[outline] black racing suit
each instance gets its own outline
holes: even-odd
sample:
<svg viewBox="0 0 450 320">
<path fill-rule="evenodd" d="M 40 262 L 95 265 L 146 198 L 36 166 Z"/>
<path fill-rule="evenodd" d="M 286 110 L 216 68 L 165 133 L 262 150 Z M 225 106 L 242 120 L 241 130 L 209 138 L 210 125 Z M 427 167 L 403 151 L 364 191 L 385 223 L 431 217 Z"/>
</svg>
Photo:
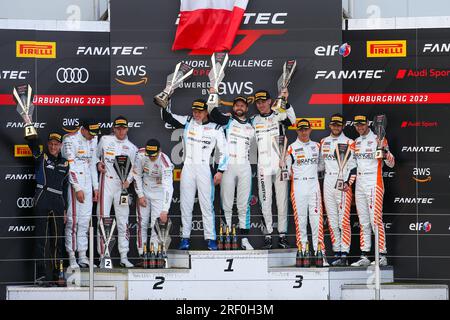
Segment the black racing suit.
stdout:
<svg viewBox="0 0 450 320">
<path fill-rule="evenodd" d="M 66 209 L 68 184 L 68 176 L 69 168 L 68 161 L 59 154 L 55 157 L 47 153 L 40 150 L 38 140 L 32 139 L 27 141 L 35 160 L 35 168 L 36 190 L 34 200 L 35 226 L 35 234 L 37 241 L 35 247 L 36 271 L 35 278 L 47 283 L 58 280 L 59 261 L 64 258 L 64 214 Z"/>
</svg>

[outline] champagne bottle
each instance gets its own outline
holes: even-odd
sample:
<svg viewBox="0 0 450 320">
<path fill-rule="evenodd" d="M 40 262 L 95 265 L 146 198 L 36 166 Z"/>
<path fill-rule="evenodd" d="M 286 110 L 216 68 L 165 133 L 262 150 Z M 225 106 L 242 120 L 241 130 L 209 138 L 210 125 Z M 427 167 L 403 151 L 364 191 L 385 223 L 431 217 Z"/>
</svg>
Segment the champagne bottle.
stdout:
<svg viewBox="0 0 450 320">
<path fill-rule="evenodd" d="M 156 256 L 154 250 L 154 245 L 155 244 L 151 243 L 150 248 L 150 252 L 148 260 L 149 267 L 150 269 L 154 269 L 156 266 L 155 267 L 156 261 Z"/>
<path fill-rule="evenodd" d="M 218 250 L 224 250 L 224 246 L 223 231 L 223 227 L 221 222 L 219 231 L 218 246 Z"/>
<path fill-rule="evenodd" d="M 147 248 L 147 244 L 144 244 L 143 249 L 143 259 L 142 264 L 144 269 L 148 269 L 149 265 L 148 267 L 148 257 Z"/>
<path fill-rule="evenodd" d="M 304 261 L 303 266 L 306 267 L 310 267 L 311 265 L 310 253 L 309 248 L 309 244 L 307 241 L 306 245 L 304 257 Z"/>
<path fill-rule="evenodd" d="M 237 226 L 233 225 L 232 230 L 232 250 L 237 250 L 239 249 L 237 236 L 236 233 L 236 227 Z"/>
<path fill-rule="evenodd" d="M 304 261 L 303 251 L 301 243 L 299 243 L 298 248 L 297 254 L 296 257 L 296 267 L 303 267 L 304 265 Z"/>
<path fill-rule="evenodd" d="M 158 250 L 156 256 L 156 268 L 161 269 L 159 268 L 163 268 L 163 260 L 161 248 L 161 244 L 158 244 Z"/>
<path fill-rule="evenodd" d="M 323 255 L 321 245 L 319 242 L 316 254 L 316 267 L 323 267 Z"/>
<path fill-rule="evenodd" d="M 228 224 L 226 227 L 225 244 L 225 250 L 231 250 L 231 239 L 230 232 Z"/>
<path fill-rule="evenodd" d="M 66 285 L 66 281 L 64 273 L 63 260 L 60 260 L 59 269 L 59 273 L 58 277 L 57 286 L 61 287 L 65 287 Z"/>
</svg>

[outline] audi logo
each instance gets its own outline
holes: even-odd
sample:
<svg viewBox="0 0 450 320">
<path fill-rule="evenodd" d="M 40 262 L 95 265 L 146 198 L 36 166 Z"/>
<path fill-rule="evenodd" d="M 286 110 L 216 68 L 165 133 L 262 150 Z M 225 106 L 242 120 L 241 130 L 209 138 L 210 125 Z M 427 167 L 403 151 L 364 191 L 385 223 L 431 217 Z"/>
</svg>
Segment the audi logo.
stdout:
<svg viewBox="0 0 450 320">
<path fill-rule="evenodd" d="M 21 197 L 23 198 L 18 198 L 16 203 L 18 208 L 33 208 L 34 204 L 34 198 L 30 197 Z"/>
<path fill-rule="evenodd" d="M 194 231 L 202 231 L 203 229 L 203 225 L 202 221 L 198 221 L 194 220 L 193 219 L 192 224 L 191 230 Z"/>
<path fill-rule="evenodd" d="M 62 67 L 57 70 L 56 75 L 57 79 L 59 83 L 86 83 L 89 79 L 89 73 L 87 69 L 85 68 L 62 68 Z"/>
</svg>

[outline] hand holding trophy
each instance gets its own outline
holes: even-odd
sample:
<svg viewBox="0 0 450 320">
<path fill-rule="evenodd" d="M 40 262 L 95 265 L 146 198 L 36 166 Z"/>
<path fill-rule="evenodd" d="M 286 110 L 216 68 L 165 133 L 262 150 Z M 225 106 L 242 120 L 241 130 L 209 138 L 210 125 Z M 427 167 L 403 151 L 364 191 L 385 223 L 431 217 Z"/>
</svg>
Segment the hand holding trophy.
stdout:
<svg viewBox="0 0 450 320">
<path fill-rule="evenodd" d="M 387 120 L 386 115 L 382 114 L 381 115 L 377 115 L 374 117 L 373 124 L 374 131 L 377 137 L 377 148 L 375 156 L 375 158 L 380 159 L 384 159 L 385 157 L 385 150 L 383 144 L 386 133 Z"/>
<path fill-rule="evenodd" d="M 173 95 L 175 89 L 181 86 L 183 82 L 189 78 L 192 74 L 194 70 L 192 67 L 185 63 L 180 62 L 176 66 L 174 71 L 172 74 L 168 75 L 165 89 L 161 92 L 158 95 L 154 96 L 154 103 L 162 108 L 166 108 L 169 104 L 170 97 Z"/>
<path fill-rule="evenodd" d="M 209 73 L 210 87 L 214 89 L 212 93 L 209 94 L 209 97 L 207 102 L 209 111 L 210 110 L 218 106 L 219 101 L 217 91 L 218 93 L 218 87 L 220 83 L 223 79 L 225 75 L 224 71 L 227 65 L 229 57 L 227 53 L 213 53 L 211 57 L 211 69 Z"/>
<path fill-rule="evenodd" d="M 296 70 L 296 64 L 297 64 L 296 60 L 288 60 L 284 65 L 282 74 L 277 83 L 279 97 L 275 99 L 274 103 L 271 108 L 274 112 L 283 112 L 287 101 L 287 98 L 285 93 L 287 89 Z"/>
<path fill-rule="evenodd" d="M 31 120 L 34 109 L 34 105 L 32 103 L 32 87 L 28 84 L 26 85 L 21 85 L 13 88 L 13 95 L 16 101 L 17 105 L 17 111 L 20 115 L 24 121 L 25 125 L 25 139 L 33 139 L 37 137 L 37 132 L 33 125 Z"/>
</svg>

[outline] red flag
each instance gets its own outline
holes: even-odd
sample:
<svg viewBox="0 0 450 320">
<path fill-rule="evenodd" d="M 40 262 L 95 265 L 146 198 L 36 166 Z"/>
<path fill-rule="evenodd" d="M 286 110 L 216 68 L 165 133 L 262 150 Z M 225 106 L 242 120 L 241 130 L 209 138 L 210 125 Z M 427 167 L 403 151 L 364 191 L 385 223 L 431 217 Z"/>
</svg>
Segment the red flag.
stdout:
<svg viewBox="0 0 450 320">
<path fill-rule="evenodd" d="M 249 0 L 181 0 L 180 15 L 179 23 L 173 45 L 172 50 L 188 49 L 199 50 L 204 54 L 211 54 L 214 52 L 226 51 L 231 49 Z"/>
</svg>

